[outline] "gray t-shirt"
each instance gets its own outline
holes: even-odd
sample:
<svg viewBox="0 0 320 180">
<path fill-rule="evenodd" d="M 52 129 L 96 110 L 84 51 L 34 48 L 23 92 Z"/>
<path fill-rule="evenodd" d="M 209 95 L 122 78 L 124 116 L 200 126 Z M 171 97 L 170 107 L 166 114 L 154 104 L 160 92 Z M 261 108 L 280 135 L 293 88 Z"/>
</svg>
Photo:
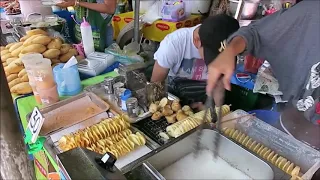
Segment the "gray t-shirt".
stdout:
<svg viewBox="0 0 320 180">
<path fill-rule="evenodd" d="M 265 59 L 269 61 L 273 71 L 280 84 L 279 90 L 283 92 L 283 99 L 288 100 L 293 102 L 299 111 L 304 111 L 306 118 L 316 124 L 320 124 L 320 113 L 318 107 L 320 108 L 319 97 L 320 99 L 320 10 L 320 0 L 304 0 L 293 7 L 286 10 L 282 10 L 266 17 L 246 27 L 241 28 L 229 38 L 228 42 L 236 36 L 240 36 L 244 38 L 247 46 L 244 54 L 249 53 L 259 58 Z"/>
</svg>

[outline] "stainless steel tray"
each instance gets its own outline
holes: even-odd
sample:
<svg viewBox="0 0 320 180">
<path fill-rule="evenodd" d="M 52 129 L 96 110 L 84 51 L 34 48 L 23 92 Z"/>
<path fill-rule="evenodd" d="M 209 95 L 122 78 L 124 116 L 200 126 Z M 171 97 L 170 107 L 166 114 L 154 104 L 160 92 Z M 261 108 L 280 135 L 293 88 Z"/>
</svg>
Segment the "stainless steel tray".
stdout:
<svg viewBox="0 0 320 180">
<path fill-rule="evenodd" d="M 64 129 L 69 127 L 80 122 L 90 118 L 107 111 L 109 108 L 109 104 L 108 104 L 93 93 L 87 92 L 85 92 L 73 97 L 64 100 L 46 107 L 45 107 L 39 110 L 45 118 L 45 120 L 41 132 L 40 130 L 40 135 L 45 136 L 49 135 L 55 132 L 55 131 Z M 92 109 L 88 105 L 88 109 L 84 106 L 87 104 L 73 104 L 79 107 L 81 109 L 85 108 L 85 110 L 91 110 L 94 111 L 91 113 L 87 113 L 86 112 L 85 117 L 79 117 L 79 119 L 73 118 L 75 119 L 69 118 L 64 118 L 62 117 L 67 116 L 74 117 L 71 112 L 67 112 L 62 108 L 64 107 L 70 109 L 70 111 L 72 111 L 73 107 L 67 107 L 68 105 L 72 106 L 71 103 L 77 103 L 77 101 L 82 100 L 80 99 L 85 98 L 89 100 L 91 102 L 87 102 L 93 104 L 98 108 Z M 66 116 L 65 114 L 59 115 L 59 113 L 66 113 Z M 54 118 L 52 120 L 52 117 L 56 117 Z M 76 113 L 80 113 L 78 112 L 73 112 Z M 54 126 L 56 127 L 51 127 Z"/>
<path fill-rule="evenodd" d="M 46 137 L 46 140 L 44 146 L 48 152 L 51 156 L 52 157 L 56 157 L 56 155 L 62 153 L 63 151 L 59 148 L 58 144 L 58 140 L 64 135 L 66 135 L 77 131 L 78 129 L 79 131 L 79 124 L 78 126 L 69 127 L 69 128 L 64 130 L 58 131 Z M 152 152 L 152 150 L 159 148 L 159 145 L 152 140 L 142 132 L 137 129 L 133 127 L 130 127 L 133 133 L 139 132 L 144 135 L 146 139 L 146 143 L 145 145 L 149 150 L 150 148 L 149 152 Z M 86 122 L 87 127 L 97 123 L 97 121 L 92 119 L 91 118 L 91 123 Z M 128 164 L 126 164 L 125 163 L 127 162 L 121 162 L 120 165 L 122 167 L 118 167 L 119 170 Z M 129 161 L 132 161 L 136 159 L 134 159 L 137 155 L 137 153 L 133 155 L 135 157 L 129 157 Z M 143 154 L 136 158 L 139 158 L 146 154 Z M 128 161 L 127 159 L 124 161 Z M 81 127 L 85 128 L 84 126 Z M 101 117 L 100 120 L 101 122 Z"/>
<path fill-rule="evenodd" d="M 274 173 L 270 166 L 262 160 L 235 143 L 223 136 L 218 134 L 215 130 L 204 129 L 203 136 L 201 143 L 202 147 L 206 149 L 212 150 L 213 145 L 212 138 L 217 135 L 221 136 L 221 141 L 218 153 L 219 156 L 226 161 L 231 165 L 253 179 L 274 179 Z M 131 171 L 131 173 L 135 173 L 135 169 L 142 165 L 142 163 L 148 162 L 155 169 L 153 173 L 156 176 L 160 171 L 174 163 L 193 151 L 193 144 L 196 138 L 196 131 L 191 132 L 193 133 L 183 135 L 174 142 L 169 145 L 166 145 L 157 151 L 153 152 L 155 154 L 151 154 L 140 159 L 141 164 L 137 163 L 131 167 L 127 166 L 127 171 Z M 161 175 L 155 178 L 158 179 L 165 179 Z M 214 159 L 208 159 L 208 161 L 212 161 Z M 199 168 L 201 166 L 199 163 Z"/>
<path fill-rule="evenodd" d="M 266 123 L 255 117 L 254 118 L 248 117 L 239 118 L 236 122 L 235 127 L 242 132 L 249 136 L 256 141 L 263 144 L 274 151 L 278 154 L 288 159 L 300 167 L 302 172 L 305 173 L 302 177 L 304 179 L 310 179 L 315 172 L 320 166 L 320 152 L 290 136 L 287 134 Z M 247 115 L 248 113 L 242 110 L 237 110 L 232 113 L 233 117 L 238 117 Z"/>
<path fill-rule="evenodd" d="M 97 84 L 89 86 L 85 88 L 84 89 L 85 92 L 91 92 L 95 94 L 108 103 L 112 107 L 110 108 L 116 111 L 114 112 L 121 113 L 126 113 L 120 110 L 120 109 L 115 102 L 109 100 L 114 98 L 111 96 L 113 95 L 108 95 L 106 94 L 103 86 L 103 82 Z M 131 123 L 135 123 L 140 121 L 144 119 L 152 116 L 153 115 L 149 112 L 147 112 L 143 114 L 136 118 L 130 118 L 129 121 Z M 179 99 L 178 97 L 170 93 L 166 93 L 168 94 L 168 99 L 171 100 Z M 145 105 L 141 105 L 139 101 L 139 106 L 147 106 Z M 149 110 L 147 109 L 146 109 L 147 111 Z"/>
</svg>

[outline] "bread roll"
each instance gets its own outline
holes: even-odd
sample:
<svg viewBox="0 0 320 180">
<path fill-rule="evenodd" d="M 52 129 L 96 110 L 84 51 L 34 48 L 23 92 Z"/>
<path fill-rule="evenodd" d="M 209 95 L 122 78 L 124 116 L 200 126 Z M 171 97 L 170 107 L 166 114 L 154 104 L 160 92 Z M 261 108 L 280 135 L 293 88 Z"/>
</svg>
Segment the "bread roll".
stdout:
<svg viewBox="0 0 320 180">
<path fill-rule="evenodd" d="M 8 83 L 12 81 L 13 80 L 18 78 L 18 74 L 9 74 L 11 75 L 7 76 L 7 79 Z"/>
<path fill-rule="evenodd" d="M 49 34 L 45 31 L 41 29 L 32 29 L 34 30 L 30 30 L 25 33 L 30 36 L 34 35 L 43 34 L 41 35 L 45 35 Z"/>
<path fill-rule="evenodd" d="M 43 56 L 46 58 L 53 59 L 57 58 L 60 54 L 60 50 L 58 49 L 49 49 L 43 53 Z"/>
<path fill-rule="evenodd" d="M 68 53 L 71 48 L 71 45 L 69 44 L 63 44 L 62 43 L 61 48 L 60 50 L 62 55 Z"/>
<path fill-rule="evenodd" d="M 38 36 L 31 41 L 32 44 L 41 44 L 46 46 L 47 45 L 51 42 L 51 38 L 48 36 L 42 35 L 44 36 Z"/>
<path fill-rule="evenodd" d="M 46 47 L 44 45 L 40 44 L 33 44 L 29 45 L 22 50 L 21 53 L 24 54 L 32 52 L 35 53 L 42 53 L 46 51 Z"/>
<path fill-rule="evenodd" d="M 19 83 L 10 88 L 11 93 L 22 94 L 27 94 L 32 92 L 32 88 L 28 82 L 22 82 L 20 83 Z"/>
<path fill-rule="evenodd" d="M 18 74 L 19 79 L 20 78 L 27 74 L 25 69 L 22 69 Z"/>
<path fill-rule="evenodd" d="M 52 40 L 47 46 L 48 49 L 60 49 L 62 45 L 62 41 L 58 38 L 53 38 Z"/>
<path fill-rule="evenodd" d="M 16 42 L 18 43 L 14 43 L 9 49 L 9 52 L 11 52 L 23 45 L 23 42 Z"/>
</svg>

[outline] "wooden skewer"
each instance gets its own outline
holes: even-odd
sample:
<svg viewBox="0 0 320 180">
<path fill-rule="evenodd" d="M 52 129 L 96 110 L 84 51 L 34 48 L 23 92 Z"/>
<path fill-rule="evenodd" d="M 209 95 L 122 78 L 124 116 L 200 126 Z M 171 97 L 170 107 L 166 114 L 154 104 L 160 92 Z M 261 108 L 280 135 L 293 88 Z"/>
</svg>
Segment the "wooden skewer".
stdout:
<svg viewBox="0 0 320 180">
<path fill-rule="evenodd" d="M 226 120 L 224 120 L 220 123 L 226 123 L 227 122 L 236 120 L 241 118 L 248 117 L 254 117 L 255 115 L 255 113 L 250 114 L 246 115 L 245 115 L 230 119 Z"/>
</svg>

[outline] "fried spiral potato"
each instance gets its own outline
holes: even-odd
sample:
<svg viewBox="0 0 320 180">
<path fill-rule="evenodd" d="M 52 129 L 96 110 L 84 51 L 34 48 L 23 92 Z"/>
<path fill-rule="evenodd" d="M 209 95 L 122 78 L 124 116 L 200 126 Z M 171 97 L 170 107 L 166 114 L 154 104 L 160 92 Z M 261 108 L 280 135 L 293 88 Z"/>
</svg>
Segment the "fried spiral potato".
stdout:
<svg viewBox="0 0 320 180">
<path fill-rule="evenodd" d="M 225 116 L 231 112 L 230 110 L 230 106 L 228 105 L 224 105 L 222 106 L 221 107 L 221 115 L 222 117 Z M 218 115 L 219 112 L 219 107 L 215 107 L 215 110 Z"/>
<path fill-rule="evenodd" d="M 229 128 L 228 129 L 227 127 L 222 130 L 223 134 L 230 138 L 231 138 L 251 150 L 257 154 L 261 157 L 273 164 L 285 172 L 293 177 L 295 177 L 299 176 L 300 171 L 300 167 L 289 161 L 285 158 L 275 153 L 275 152 L 261 144 L 254 141 L 249 137 L 243 133 L 237 130 Z"/>
<path fill-rule="evenodd" d="M 99 123 L 78 131 L 72 134 L 66 135 L 61 138 L 58 142 L 59 146 L 61 150 L 66 151 L 72 149 L 76 147 L 87 147 L 102 139 L 110 138 L 112 142 L 112 140 L 119 140 L 118 136 L 111 136 L 125 130 L 127 130 L 130 126 L 130 124 L 124 120 L 125 119 L 121 116 L 115 116 L 115 117 L 111 119 L 107 119 L 100 122 Z M 122 134 L 121 133 L 120 137 L 124 135 Z"/>
<path fill-rule="evenodd" d="M 175 123 L 171 125 L 166 128 L 166 132 L 172 137 L 176 138 L 189 131 L 192 129 L 193 129 L 200 125 L 204 116 L 205 111 L 201 111 L 197 113 L 182 120 Z M 210 116 L 209 112 L 208 115 L 209 116 Z"/>
<path fill-rule="evenodd" d="M 109 144 L 111 143 L 107 141 L 106 142 L 100 141 L 100 144 L 96 146 L 89 147 L 88 149 L 96 152 L 102 154 L 106 154 L 104 153 L 108 152 L 112 154 L 117 158 L 118 158 L 127 154 L 132 151 L 136 148 L 145 144 L 146 142 L 145 137 L 141 134 L 138 132 L 135 134 L 131 134 L 125 138 L 121 139 L 120 141 L 113 144 Z"/>
</svg>

